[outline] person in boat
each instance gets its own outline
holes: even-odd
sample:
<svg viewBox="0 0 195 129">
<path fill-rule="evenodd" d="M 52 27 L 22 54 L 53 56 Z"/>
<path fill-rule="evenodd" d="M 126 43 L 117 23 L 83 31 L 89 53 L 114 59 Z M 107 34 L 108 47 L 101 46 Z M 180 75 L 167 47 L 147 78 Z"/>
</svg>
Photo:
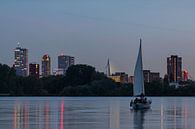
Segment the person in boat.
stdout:
<svg viewBox="0 0 195 129">
<path fill-rule="evenodd" d="M 137 103 L 138 102 L 138 98 L 135 98 L 134 103 Z"/>
<path fill-rule="evenodd" d="M 142 92 L 140 95 L 140 98 L 144 98 L 145 96 Z"/>
<path fill-rule="evenodd" d="M 137 96 L 134 101 L 131 101 L 131 105 L 133 102 L 134 104 L 139 103 L 146 103 L 147 101 L 143 93 L 141 93 L 139 97 L 141 98 L 137 98 Z"/>
<path fill-rule="evenodd" d="M 142 92 L 140 95 L 140 102 L 142 103 L 146 103 L 147 101 L 144 94 Z"/>
<path fill-rule="evenodd" d="M 144 103 L 147 103 L 147 98 L 145 96 L 144 101 Z"/>
</svg>

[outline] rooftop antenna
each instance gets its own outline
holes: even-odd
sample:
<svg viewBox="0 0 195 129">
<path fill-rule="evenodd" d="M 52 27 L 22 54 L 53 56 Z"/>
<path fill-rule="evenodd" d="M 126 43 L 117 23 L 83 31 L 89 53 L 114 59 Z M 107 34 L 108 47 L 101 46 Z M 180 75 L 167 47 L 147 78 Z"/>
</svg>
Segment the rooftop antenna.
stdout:
<svg viewBox="0 0 195 129">
<path fill-rule="evenodd" d="M 20 47 L 20 43 L 18 41 L 17 46 L 18 47 Z"/>
<path fill-rule="evenodd" d="M 60 56 L 63 56 L 64 54 L 65 53 L 61 52 Z"/>
</svg>

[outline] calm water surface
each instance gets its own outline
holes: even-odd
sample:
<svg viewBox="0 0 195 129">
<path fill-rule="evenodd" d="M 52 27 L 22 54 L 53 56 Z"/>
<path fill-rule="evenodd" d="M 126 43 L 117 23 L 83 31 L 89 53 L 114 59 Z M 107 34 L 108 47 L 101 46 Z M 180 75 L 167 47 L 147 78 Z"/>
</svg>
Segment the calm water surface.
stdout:
<svg viewBox="0 0 195 129">
<path fill-rule="evenodd" d="M 153 101 L 151 110 L 139 111 L 134 111 L 129 109 L 129 104 L 130 98 L 126 97 L 60 97 L 47 97 L 49 98 L 41 97 L 0 97 L 0 129 L 195 129 L 195 97 L 156 97 L 152 98 Z"/>
</svg>

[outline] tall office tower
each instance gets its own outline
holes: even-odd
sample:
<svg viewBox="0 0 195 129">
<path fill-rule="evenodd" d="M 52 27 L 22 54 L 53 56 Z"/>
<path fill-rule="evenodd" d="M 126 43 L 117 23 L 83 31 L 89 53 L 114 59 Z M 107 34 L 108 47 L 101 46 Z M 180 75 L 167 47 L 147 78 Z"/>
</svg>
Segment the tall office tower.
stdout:
<svg viewBox="0 0 195 129">
<path fill-rule="evenodd" d="M 66 72 L 66 71 L 70 66 L 75 64 L 75 60 L 74 57 L 68 56 L 62 54 L 58 56 L 58 69 L 60 69 L 64 71 L 64 75 Z"/>
<path fill-rule="evenodd" d="M 28 76 L 28 49 L 24 48 L 22 48 L 19 46 L 19 42 L 18 45 L 15 49 L 14 52 L 15 57 L 14 55 L 14 57 L 15 61 L 14 59 L 14 67 L 16 71 L 16 75 L 26 77 Z"/>
<path fill-rule="evenodd" d="M 51 60 L 49 55 L 44 55 L 42 58 L 42 77 L 46 77 L 50 75 L 51 75 Z"/>
<path fill-rule="evenodd" d="M 40 74 L 39 73 L 39 69 L 40 71 L 39 67 L 40 69 L 39 64 L 34 63 L 30 63 L 29 66 L 29 76 L 32 76 L 37 78 L 38 79 Z"/>
<path fill-rule="evenodd" d="M 169 81 L 170 82 L 180 82 L 182 79 L 182 58 L 177 56 L 178 55 L 171 55 L 171 57 L 168 57 L 167 60 L 167 73 Z"/>
</svg>

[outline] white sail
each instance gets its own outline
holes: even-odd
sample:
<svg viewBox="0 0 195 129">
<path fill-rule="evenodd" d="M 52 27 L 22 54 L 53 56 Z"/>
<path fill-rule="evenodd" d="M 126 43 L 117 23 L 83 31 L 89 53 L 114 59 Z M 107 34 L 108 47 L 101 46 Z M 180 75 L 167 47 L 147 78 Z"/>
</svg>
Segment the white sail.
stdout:
<svg viewBox="0 0 195 129">
<path fill-rule="evenodd" d="M 140 46 L 138 55 L 136 64 L 134 74 L 134 81 L 133 94 L 134 96 L 138 96 L 142 94 L 142 93 L 145 94 L 144 85 L 143 69 L 142 58 L 142 48 L 141 44 L 142 40 L 140 38 Z"/>
</svg>

